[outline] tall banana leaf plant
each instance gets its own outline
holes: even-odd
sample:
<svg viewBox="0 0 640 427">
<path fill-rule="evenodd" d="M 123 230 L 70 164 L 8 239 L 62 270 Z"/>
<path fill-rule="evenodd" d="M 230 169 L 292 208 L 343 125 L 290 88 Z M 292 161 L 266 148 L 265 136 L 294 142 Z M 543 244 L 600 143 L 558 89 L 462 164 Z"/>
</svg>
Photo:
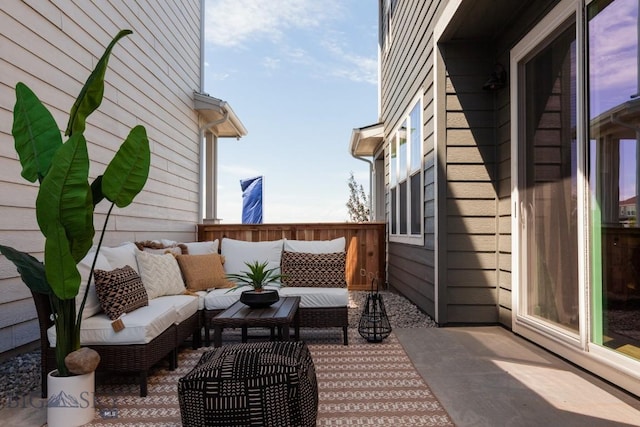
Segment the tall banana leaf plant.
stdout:
<svg viewBox="0 0 640 427">
<path fill-rule="evenodd" d="M 87 117 L 98 108 L 103 99 L 105 74 L 111 52 L 120 39 L 133 33 L 129 30 L 122 30 L 114 37 L 84 85 L 70 111 L 64 142 L 59 128 L 50 112 L 32 91 L 23 83 L 16 83 L 12 133 L 22 168 L 21 176 L 32 183 L 38 181 L 39 187 L 35 208 L 38 225 L 45 238 L 44 263 L 29 254 L 1 244 L 0 252 L 14 263 L 24 283 L 34 292 L 48 295 L 54 317 L 56 332 L 56 361 L 59 376 L 70 376 L 64 360 L 69 353 L 80 348 L 80 330 L 82 314 L 88 293 L 88 285 L 77 313 L 75 300 L 79 290 L 81 278 L 77 265 L 87 254 L 92 246 L 95 234 L 93 219 L 95 206 L 105 198 L 111 203 L 101 233 L 96 253 L 96 257 L 103 239 L 108 220 L 114 205 L 121 208 L 130 204 L 146 183 L 150 165 L 149 143 L 144 126 L 134 126 L 102 174 L 89 184 L 89 160 L 87 144 L 84 134 Z M 88 278 L 90 284 L 95 264 L 95 258 Z"/>
</svg>

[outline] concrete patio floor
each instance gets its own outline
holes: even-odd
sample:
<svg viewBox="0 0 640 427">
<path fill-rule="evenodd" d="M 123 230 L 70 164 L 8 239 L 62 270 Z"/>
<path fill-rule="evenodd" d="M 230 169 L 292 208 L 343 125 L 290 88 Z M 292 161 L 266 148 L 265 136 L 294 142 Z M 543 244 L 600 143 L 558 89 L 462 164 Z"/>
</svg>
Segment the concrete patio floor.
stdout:
<svg viewBox="0 0 640 427">
<path fill-rule="evenodd" d="M 532 426 L 557 427 L 574 427 L 640 426 L 640 400 L 611 385 L 498 326 L 492 327 L 466 327 L 393 329 L 418 370 L 458 427 L 525 427 Z M 6 408 L 0 411 L 0 425 L 15 426 L 43 426 L 46 422 L 46 410 L 38 392 L 33 392 L 20 408 Z"/>
<path fill-rule="evenodd" d="M 395 329 L 394 331 L 416 367 L 458 427 L 539 426 L 551 427 L 640 426 L 640 400 L 627 393 L 557 357 L 547 351 L 499 326 L 491 327 L 459 327 L 416 329 Z"/>
</svg>

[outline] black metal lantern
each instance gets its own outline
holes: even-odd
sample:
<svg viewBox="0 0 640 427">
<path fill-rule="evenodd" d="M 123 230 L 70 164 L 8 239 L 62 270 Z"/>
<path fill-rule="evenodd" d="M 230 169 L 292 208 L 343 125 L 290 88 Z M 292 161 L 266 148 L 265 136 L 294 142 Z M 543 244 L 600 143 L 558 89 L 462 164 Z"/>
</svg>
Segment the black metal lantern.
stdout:
<svg viewBox="0 0 640 427">
<path fill-rule="evenodd" d="M 385 308 L 382 295 L 379 292 L 379 279 L 370 273 L 368 278 L 371 278 L 371 290 L 367 296 L 363 311 L 359 323 L 358 330 L 359 334 L 369 342 L 380 342 L 389 336 L 392 330 Z"/>
</svg>

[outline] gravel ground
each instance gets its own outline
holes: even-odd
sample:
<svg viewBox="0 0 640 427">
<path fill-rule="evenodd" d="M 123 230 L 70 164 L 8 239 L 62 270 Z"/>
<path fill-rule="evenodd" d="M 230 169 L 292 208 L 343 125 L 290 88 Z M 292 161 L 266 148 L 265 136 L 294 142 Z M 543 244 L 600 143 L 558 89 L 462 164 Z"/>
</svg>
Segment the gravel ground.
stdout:
<svg viewBox="0 0 640 427">
<path fill-rule="evenodd" d="M 40 353 L 39 349 L 18 355 L 0 363 L 0 409 L 5 408 L 10 400 L 18 400 L 23 396 L 40 389 Z M 381 291 L 383 302 L 392 328 L 427 327 L 437 326 L 433 320 L 405 298 L 397 294 L 387 291 Z M 358 323 L 368 292 L 360 291 L 351 291 L 350 295 L 349 312 L 349 328 L 358 328 Z"/>
<path fill-rule="evenodd" d="M 23 396 L 40 389 L 40 349 L 18 355 L 0 364 L 0 401 L 0 409 L 5 408 L 10 400 L 18 400 Z"/>
<path fill-rule="evenodd" d="M 392 328 L 432 327 L 437 326 L 431 318 L 408 300 L 402 296 L 388 291 L 379 291 Z M 370 292 L 360 291 L 352 291 L 350 294 L 349 319 L 349 328 L 357 328 L 358 324 L 367 296 Z"/>
</svg>

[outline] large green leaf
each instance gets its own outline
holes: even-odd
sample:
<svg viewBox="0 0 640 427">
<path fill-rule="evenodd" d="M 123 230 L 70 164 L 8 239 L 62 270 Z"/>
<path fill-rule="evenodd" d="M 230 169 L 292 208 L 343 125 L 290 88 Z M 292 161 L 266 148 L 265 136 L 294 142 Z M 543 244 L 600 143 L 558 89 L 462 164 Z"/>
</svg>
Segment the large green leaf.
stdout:
<svg viewBox="0 0 640 427">
<path fill-rule="evenodd" d="M 70 111 L 70 115 L 66 130 L 65 135 L 70 136 L 76 133 L 83 133 L 86 123 L 86 118 L 99 107 L 102 101 L 104 90 L 104 79 L 110 55 L 113 48 L 120 39 L 132 33 L 132 30 L 121 30 L 114 38 L 106 49 L 96 66 L 87 80 Z"/>
<path fill-rule="evenodd" d="M 91 190 L 88 183 L 89 161 L 86 140 L 82 134 L 74 134 L 56 153 L 51 169 L 41 184 L 36 203 L 36 213 L 39 226 L 44 235 L 49 238 L 49 231 L 58 232 L 57 228 L 51 228 L 52 224 L 59 224 L 65 231 L 73 258 L 78 262 L 85 256 L 91 246 L 95 232 L 93 225 L 93 206 Z"/>
<path fill-rule="evenodd" d="M 0 252 L 15 265 L 24 283 L 35 293 L 51 294 L 51 289 L 46 279 L 45 270 L 43 263 L 27 253 L 19 251 L 9 246 L 0 245 Z"/>
<path fill-rule="evenodd" d="M 103 177 L 104 176 L 100 175 L 91 183 L 91 187 L 93 199 L 93 203 L 94 207 L 101 202 L 104 198 L 104 196 L 102 190 L 102 181 Z"/>
<path fill-rule="evenodd" d="M 22 167 L 22 176 L 30 182 L 34 182 L 38 179 L 42 180 L 49 170 L 53 156 L 62 143 L 61 133 L 52 115 L 33 92 L 23 83 L 18 83 L 15 90 L 16 94 L 16 102 L 14 108 L 12 133 L 14 138 L 15 148 L 18 153 Z"/>
<path fill-rule="evenodd" d="M 149 142 L 146 133 L 145 128 L 141 126 L 136 126 L 131 131 L 112 160 L 107 167 L 103 175 L 102 182 L 102 192 L 107 199 L 121 208 L 129 205 L 145 185 L 148 175 L 150 164 L 150 153 Z"/>
<path fill-rule="evenodd" d="M 45 245 L 45 259 L 44 261 L 47 281 L 50 285 L 53 292 L 59 299 L 64 300 L 75 298 L 78 293 L 81 280 L 81 277 L 76 265 L 77 262 L 72 255 L 65 231 L 64 227 L 58 222 L 50 222 Z"/>
</svg>

